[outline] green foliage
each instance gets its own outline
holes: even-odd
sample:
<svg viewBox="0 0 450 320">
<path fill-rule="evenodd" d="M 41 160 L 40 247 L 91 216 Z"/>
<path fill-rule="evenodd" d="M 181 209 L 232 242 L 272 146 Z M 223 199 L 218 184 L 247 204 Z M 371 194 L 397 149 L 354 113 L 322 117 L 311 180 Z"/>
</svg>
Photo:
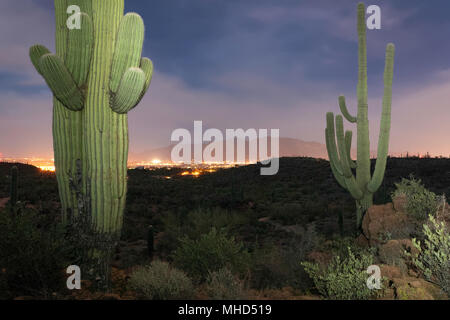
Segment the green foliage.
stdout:
<svg viewBox="0 0 450 320">
<path fill-rule="evenodd" d="M 335 254 L 328 266 L 324 267 L 315 263 L 305 262 L 301 262 L 307 272 L 313 280 L 316 288 L 322 296 L 328 299 L 339 300 L 365 300 L 374 296 L 374 291 L 369 289 L 366 284 L 368 276 L 366 272 L 367 268 L 373 264 L 373 255 L 368 252 L 355 253 L 348 245 L 346 255 Z"/>
<path fill-rule="evenodd" d="M 199 238 L 199 235 L 209 232 L 213 227 L 218 230 L 222 230 L 228 232 L 232 232 L 237 227 L 244 224 L 249 220 L 244 215 L 238 214 L 235 212 L 217 208 L 213 209 L 200 209 L 189 212 L 187 217 L 187 221 L 183 221 L 183 225 L 187 223 L 186 235 L 191 239 Z"/>
<path fill-rule="evenodd" d="M 244 248 L 242 243 L 236 242 L 234 238 L 229 238 L 223 231 L 219 231 L 215 228 L 212 228 L 209 233 L 201 235 L 198 240 L 193 240 L 186 237 L 182 238 L 180 247 L 174 252 L 173 257 L 175 265 L 186 272 L 190 276 L 196 280 L 204 281 L 208 273 L 220 270 L 225 267 L 238 274 L 243 274 L 248 268 L 250 260 L 250 255 Z"/>
<path fill-rule="evenodd" d="M 226 268 L 223 268 L 219 270 L 209 273 L 206 279 L 206 283 L 205 290 L 209 298 L 215 300 L 240 300 L 245 299 L 245 292 L 243 283 L 238 277 L 234 276 L 230 270 Z"/>
<path fill-rule="evenodd" d="M 152 225 L 151 224 L 148 228 L 147 235 L 147 246 L 148 256 L 151 258 L 153 258 L 154 250 L 154 229 Z"/>
<path fill-rule="evenodd" d="M 308 200 L 301 203 L 288 203 L 278 204 L 272 208 L 271 214 L 271 218 L 282 223 L 286 225 L 299 224 L 304 225 L 312 221 L 310 219 L 314 219 L 324 214 L 327 210 L 327 206 L 323 202 L 319 201 Z"/>
<path fill-rule="evenodd" d="M 232 234 L 234 230 L 248 222 L 248 216 L 240 214 L 236 212 L 225 210 L 220 208 L 206 209 L 200 208 L 186 213 L 180 211 L 176 213 L 171 212 L 162 218 L 165 232 L 159 244 L 159 249 L 167 253 L 169 253 L 176 249 L 180 244 L 179 240 L 184 237 L 194 240 L 198 239 L 201 235 L 209 232 L 213 227 L 228 234 Z"/>
<path fill-rule="evenodd" d="M 50 298 L 52 293 L 64 289 L 66 276 L 64 271 L 70 265 L 77 262 L 72 255 L 73 247 L 66 237 L 65 228 L 45 215 L 39 215 L 31 209 L 21 208 L 20 214 L 12 214 L 6 210 L 0 211 L 0 279 L 0 285 L 7 289 L 9 297 L 28 295 Z"/>
<path fill-rule="evenodd" d="M 311 251 L 317 246 L 319 239 L 316 232 L 314 224 L 310 224 L 302 236 L 298 236 L 291 238 L 285 246 L 278 246 L 273 244 L 265 245 L 252 252 L 251 279 L 251 286 L 258 289 L 279 289 L 287 286 L 297 289 L 306 290 L 310 287 L 311 282 L 303 267 L 297 262 L 304 260 Z"/>
<path fill-rule="evenodd" d="M 438 196 L 434 193 L 426 189 L 423 185 L 420 179 L 416 180 L 414 176 L 410 175 L 410 179 L 403 178 L 400 183 L 395 183 L 396 189 L 391 196 L 393 198 L 403 195 L 405 195 L 407 199 L 407 212 L 413 216 L 417 219 L 421 220 L 425 220 L 429 214 L 435 215 L 437 210 L 439 206 Z"/>
<path fill-rule="evenodd" d="M 386 243 L 390 240 L 392 239 L 392 234 L 388 231 L 381 233 L 378 235 L 378 239 L 381 243 L 385 244 Z"/>
<path fill-rule="evenodd" d="M 192 282 L 185 273 L 172 267 L 166 262 L 156 260 L 148 266 L 138 267 L 131 275 L 129 282 L 130 289 L 134 290 L 143 298 L 153 300 L 176 300 L 189 299 L 193 298 L 194 292 L 194 288 Z"/>
<path fill-rule="evenodd" d="M 22 203 L 32 204 L 37 207 L 47 207 L 54 206 L 54 202 L 57 201 L 58 197 L 57 183 L 53 172 L 44 172 L 33 166 L 24 164 L 14 163 L 4 163 L 0 163 L 0 198 L 10 197 L 11 191 L 11 167 L 16 166 L 20 175 L 20 188 L 17 189 L 17 198 Z"/>
<path fill-rule="evenodd" d="M 423 233 L 425 237 L 423 243 L 417 239 L 413 239 L 413 244 L 418 252 L 413 255 L 413 262 L 418 269 L 422 272 L 428 280 L 435 283 L 443 289 L 448 294 L 450 294 L 450 234 L 444 221 L 439 222 L 430 214 L 428 224 L 423 224 Z"/>
<path fill-rule="evenodd" d="M 18 183 L 18 168 L 15 166 L 14 165 L 11 169 L 11 177 L 10 196 L 10 204 L 14 212 L 14 209 L 16 206 L 18 199 L 17 195 Z"/>
</svg>

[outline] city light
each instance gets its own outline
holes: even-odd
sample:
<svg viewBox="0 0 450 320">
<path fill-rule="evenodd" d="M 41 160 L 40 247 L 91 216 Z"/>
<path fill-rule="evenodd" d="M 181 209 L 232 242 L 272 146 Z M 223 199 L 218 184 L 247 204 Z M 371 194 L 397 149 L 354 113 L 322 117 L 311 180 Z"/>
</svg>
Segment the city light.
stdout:
<svg viewBox="0 0 450 320">
<path fill-rule="evenodd" d="M 136 168 L 149 170 L 164 169 L 170 170 L 173 169 L 181 169 L 185 170 L 179 175 L 197 177 L 203 174 L 209 173 L 213 173 L 221 169 L 231 168 L 243 165 L 246 163 L 232 163 L 214 162 L 192 163 L 176 163 L 155 158 L 147 161 L 129 161 L 127 167 L 130 169 L 136 169 Z M 55 172 L 55 168 L 54 159 L 37 158 L 33 157 L 27 158 L 4 158 L 0 158 L 0 162 L 21 163 L 34 166 L 45 172 Z"/>
<path fill-rule="evenodd" d="M 38 168 L 42 171 L 55 172 L 55 167 L 53 166 L 38 166 Z"/>
</svg>

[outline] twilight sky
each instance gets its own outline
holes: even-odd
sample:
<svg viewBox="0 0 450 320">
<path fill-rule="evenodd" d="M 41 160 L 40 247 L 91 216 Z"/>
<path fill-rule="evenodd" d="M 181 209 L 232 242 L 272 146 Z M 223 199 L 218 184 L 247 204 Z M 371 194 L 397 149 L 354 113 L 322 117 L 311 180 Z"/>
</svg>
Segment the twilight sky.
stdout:
<svg viewBox="0 0 450 320">
<path fill-rule="evenodd" d="M 135 153 L 168 145 L 172 131 L 178 128 L 193 129 L 193 120 L 202 120 L 206 128 L 280 128 L 280 136 L 324 143 L 325 112 L 338 112 L 337 98 L 340 93 L 346 94 L 352 113 L 356 113 L 357 51 L 356 24 L 356 0 L 126 0 L 126 12 L 135 11 L 143 16 L 146 26 L 146 38 L 143 56 L 151 57 L 155 66 L 155 74 L 149 91 L 139 106 L 130 113 L 130 151 Z M 396 56 L 392 108 L 391 151 L 450 155 L 450 2 L 446 0 L 423 1 L 419 0 L 378 1 L 370 0 L 365 5 L 378 4 L 382 11 L 382 30 L 368 30 L 369 117 L 371 127 L 371 148 L 375 150 L 378 135 L 383 83 L 384 51 L 388 41 L 396 44 Z M 28 48 L 37 42 L 54 49 L 53 0 L 1 0 L 0 5 L 0 157 L 52 156 L 51 118 L 52 104 L 50 91 L 32 67 L 28 57 Z"/>
</svg>

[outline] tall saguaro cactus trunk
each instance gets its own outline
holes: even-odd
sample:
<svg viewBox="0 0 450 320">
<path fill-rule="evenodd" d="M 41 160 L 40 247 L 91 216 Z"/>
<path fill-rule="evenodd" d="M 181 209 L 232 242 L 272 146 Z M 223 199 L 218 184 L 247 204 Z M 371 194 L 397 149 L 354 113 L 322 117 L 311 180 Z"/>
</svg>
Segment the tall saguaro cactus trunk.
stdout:
<svg viewBox="0 0 450 320">
<path fill-rule="evenodd" d="M 358 109 L 356 117 L 351 115 L 347 108 L 344 95 L 339 97 L 339 104 L 342 114 L 336 116 L 331 112 L 327 113 L 327 126 L 325 132 L 326 142 L 331 168 L 336 179 L 341 186 L 349 191 L 356 202 L 357 212 L 357 228 L 361 228 L 362 218 L 365 212 L 373 204 L 373 196 L 383 181 L 388 153 L 391 117 L 392 84 L 393 76 L 394 53 L 395 49 L 393 44 L 388 44 L 386 50 L 386 57 L 384 75 L 384 94 L 376 164 L 374 172 L 371 177 L 370 150 L 367 87 L 367 61 L 366 38 L 365 7 L 363 3 L 359 3 L 357 17 L 358 43 L 358 56 L 359 64 L 357 94 Z M 356 162 L 351 159 L 352 131 L 344 132 L 343 119 L 342 115 L 351 123 L 356 123 L 357 129 L 357 158 Z M 356 176 L 352 171 L 356 171 Z"/>
<path fill-rule="evenodd" d="M 147 58 L 141 58 L 144 36 L 144 25 L 140 16 L 132 12 L 124 16 L 124 0 L 55 0 L 56 32 L 56 55 L 43 46 L 37 44 L 30 49 L 30 57 L 37 71 L 43 76 L 54 95 L 53 126 L 55 164 L 64 221 L 69 222 L 82 219 L 87 220 L 95 243 L 88 244 L 90 256 L 96 257 L 105 265 L 94 270 L 96 277 L 108 278 L 108 258 L 99 252 L 103 249 L 110 254 L 121 231 L 127 189 L 128 127 L 127 113 L 139 103 L 150 85 L 153 71 L 153 63 Z M 70 27 L 70 19 L 78 19 L 81 23 L 77 29 Z M 72 11 L 78 7 L 80 12 Z"/>
</svg>

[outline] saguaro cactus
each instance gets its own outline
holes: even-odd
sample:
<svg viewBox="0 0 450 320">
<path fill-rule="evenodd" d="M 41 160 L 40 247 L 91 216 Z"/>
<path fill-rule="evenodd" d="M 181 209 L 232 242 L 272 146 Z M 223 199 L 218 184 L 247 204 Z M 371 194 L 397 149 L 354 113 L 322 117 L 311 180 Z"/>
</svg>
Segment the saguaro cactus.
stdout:
<svg viewBox="0 0 450 320">
<path fill-rule="evenodd" d="M 352 116 L 347 108 L 344 95 L 339 97 L 339 106 L 344 117 L 351 123 L 357 123 L 357 158 L 356 162 L 351 159 L 352 131 L 344 132 L 343 119 L 342 115 L 335 116 L 332 112 L 326 114 L 327 126 L 325 132 L 327 149 L 332 171 L 336 179 L 341 186 L 348 190 L 356 201 L 357 213 L 357 227 L 361 226 L 363 214 L 373 204 L 373 195 L 381 185 L 384 176 L 388 152 L 390 130 L 393 70 L 395 48 L 391 43 L 387 45 L 384 75 L 384 94 L 376 164 L 374 173 L 371 175 L 368 111 L 367 92 L 367 63 L 366 40 L 365 7 L 363 3 L 359 3 L 357 17 L 359 67 L 357 93 L 358 106 L 357 117 Z M 356 177 L 353 173 L 352 169 L 356 170 Z"/>
<path fill-rule="evenodd" d="M 65 221 L 83 213 L 89 215 L 92 227 L 98 234 L 118 235 L 121 229 L 127 189 L 128 127 L 126 114 L 139 103 L 150 85 L 153 71 L 153 63 L 147 58 L 141 58 L 144 36 L 144 23 L 137 13 L 129 13 L 124 16 L 124 0 L 55 0 L 56 32 L 56 54 L 51 54 L 49 50 L 40 44 L 30 48 L 30 58 L 36 69 L 44 78 L 54 95 L 53 124 L 54 151 L 56 172 L 63 211 Z M 71 14 L 67 12 L 69 7 L 74 5 L 80 8 L 81 29 L 69 29 L 67 22 Z"/>
</svg>

